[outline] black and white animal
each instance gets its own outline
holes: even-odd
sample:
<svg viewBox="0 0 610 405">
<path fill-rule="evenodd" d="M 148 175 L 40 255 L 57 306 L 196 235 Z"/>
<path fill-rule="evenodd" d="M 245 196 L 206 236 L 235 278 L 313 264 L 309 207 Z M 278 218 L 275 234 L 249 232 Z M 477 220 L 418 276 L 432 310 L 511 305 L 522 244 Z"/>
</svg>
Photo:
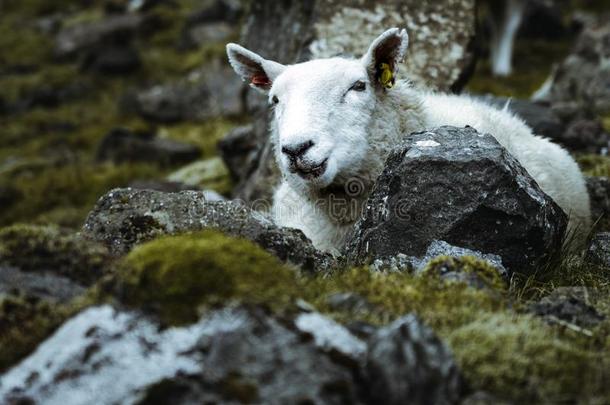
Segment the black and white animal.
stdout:
<svg viewBox="0 0 610 405">
<path fill-rule="evenodd" d="M 492 134 L 525 168 L 544 191 L 556 201 L 569 216 L 569 230 L 575 233 L 578 239 L 583 240 L 590 227 L 589 198 L 582 173 L 576 163 L 566 150 L 548 140 L 535 135 L 523 121 L 505 109 L 501 110 L 466 96 L 441 94 L 417 90 L 404 81 L 395 81 L 396 72 L 408 46 L 407 31 L 394 28 L 385 32 L 372 42 L 367 52 L 359 60 L 337 57 L 287 65 L 268 60 L 236 44 L 227 44 L 229 61 L 236 72 L 253 87 L 266 94 L 274 112 L 271 128 L 271 135 L 277 161 L 282 173 L 282 182 L 275 191 L 272 213 L 278 225 L 301 229 L 317 248 L 335 253 L 341 249 L 352 227 L 373 183 L 382 170 L 387 155 L 405 134 L 443 125 L 463 126 L 470 125 L 480 132 Z M 360 179 L 364 191 L 356 196 L 346 193 L 350 209 L 339 214 L 330 198 L 338 198 L 349 179 Z"/>
</svg>

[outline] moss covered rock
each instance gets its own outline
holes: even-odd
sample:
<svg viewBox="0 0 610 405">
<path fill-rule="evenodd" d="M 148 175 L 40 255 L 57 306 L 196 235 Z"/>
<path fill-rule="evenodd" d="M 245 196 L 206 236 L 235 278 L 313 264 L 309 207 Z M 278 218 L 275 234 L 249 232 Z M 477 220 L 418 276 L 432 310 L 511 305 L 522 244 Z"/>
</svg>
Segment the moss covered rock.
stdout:
<svg viewBox="0 0 610 405">
<path fill-rule="evenodd" d="M 297 285 L 295 273 L 280 262 L 274 257 L 249 241 L 229 237 L 217 231 L 204 231 L 199 233 L 164 237 L 137 247 L 123 260 L 122 267 L 118 276 L 117 288 L 120 297 L 127 303 L 134 306 L 154 309 L 161 315 L 162 319 L 172 324 L 196 321 L 201 305 L 226 304 L 233 300 L 241 302 L 266 304 L 277 309 L 286 307 L 297 294 Z"/>
<path fill-rule="evenodd" d="M 586 393 L 588 398 L 595 398 L 596 392 L 607 390 L 598 383 L 604 372 L 604 363 L 607 368 L 609 358 L 599 359 L 594 351 L 588 351 L 570 339 L 562 339 L 553 329 L 530 317 L 507 314 L 497 314 L 482 317 L 453 331 L 448 334 L 448 341 L 470 384 L 476 389 L 484 389 L 506 398 L 517 401 L 557 403 L 569 398 L 576 398 Z"/>
<path fill-rule="evenodd" d="M 66 277 L 84 285 L 90 285 L 104 274 L 109 263 L 110 257 L 106 248 L 94 242 L 84 240 L 76 235 L 65 232 L 56 227 L 27 225 L 23 224 L 0 229 L 0 262 L 27 271 L 48 271 Z"/>
<path fill-rule="evenodd" d="M 67 312 L 64 307 L 34 298 L 21 296 L 5 295 L 0 295 L 0 373 L 28 354 L 66 318 Z"/>
</svg>

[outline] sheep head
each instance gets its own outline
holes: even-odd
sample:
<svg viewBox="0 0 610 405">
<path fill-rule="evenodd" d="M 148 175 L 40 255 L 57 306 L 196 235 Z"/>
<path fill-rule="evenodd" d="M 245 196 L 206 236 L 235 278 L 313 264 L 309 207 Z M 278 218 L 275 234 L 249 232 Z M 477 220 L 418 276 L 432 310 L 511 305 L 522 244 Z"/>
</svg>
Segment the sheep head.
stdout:
<svg viewBox="0 0 610 405">
<path fill-rule="evenodd" d="M 398 65 L 407 50 L 408 38 L 406 31 L 394 28 L 385 32 L 372 42 L 367 52 L 359 59 L 336 58 L 320 59 L 292 65 L 285 65 L 268 60 L 236 44 L 227 44 L 227 51 L 230 63 L 239 76 L 252 87 L 266 94 L 273 109 L 272 136 L 277 161 L 285 179 L 297 187 L 319 189 L 334 185 L 340 185 L 362 171 L 372 147 L 369 141 L 369 129 L 378 103 L 394 85 Z"/>
</svg>

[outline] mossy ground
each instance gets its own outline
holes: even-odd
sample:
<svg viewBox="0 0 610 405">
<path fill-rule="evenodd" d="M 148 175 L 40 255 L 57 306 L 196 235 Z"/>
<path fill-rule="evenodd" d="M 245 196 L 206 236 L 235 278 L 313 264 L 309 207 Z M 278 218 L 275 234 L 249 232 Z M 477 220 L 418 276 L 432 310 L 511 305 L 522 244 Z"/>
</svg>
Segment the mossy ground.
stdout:
<svg viewBox="0 0 610 405">
<path fill-rule="evenodd" d="M 0 229 L 0 263 L 16 267 L 25 271 L 52 271 L 56 274 L 64 276 L 84 285 L 90 285 L 103 276 L 111 261 L 109 254 L 106 248 L 93 242 L 87 241 L 69 232 L 63 231 L 53 226 L 37 226 L 21 224 Z"/>
<path fill-rule="evenodd" d="M 483 390 L 516 403 L 555 402 L 609 403 L 610 399 L 610 300 L 610 277 L 607 270 L 593 268 L 574 260 L 550 266 L 539 279 L 514 277 L 508 287 L 477 261 L 439 258 L 422 275 L 374 273 L 365 268 L 347 269 L 324 278 L 300 275 L 251 243 L 209 231 L 189 235 L 164 237 L 139 246 L 114 267 L 114 271 L 77 303 L 62 306 L 18 295 L 0 296 L 0 371 L 26 355 L 76 309 L 115 296 L 130 308 L 152 310 L 167 324 L 183 324 L 195 320 L 201 311 L 230 302 L 264 305 L 281 314 L 296 310 L 296 300 L 305 300 L 320 311 L 343 323 L 362 321 L 381 326 L 409 312 L 415 313 L 448 343 L 472 390 Z M 68 25 L 101 18 L 101 2 L 94 2 L 85 10 L 78 1 L 10 0 L 0 3 L 0 95 L 4 104 L 13 105 L 29 97 L 41 87 L 86 89 L 83 93 L 51 106 L 39 106 L 17 113 L 0 116 L 0 188 L 13 191 L 15 197 L 1 208 L 0 227 L 22 222 L 79 227 L 97 198 L 111 188 L 124 186 L 134 179 L 159 179 L 174 171 L 151 164 L 102 165 L 94 161 L 95 148 L 101 138 L 114 126 L 157 129 L 160 135 L 197 144 L 207 159 L 216 155 L 216 140 L 240 120 L 220 118 L 203 123 L 190 122 L 156 128 L 132 113 L 119 109 L 119 100 L 127 89 L 177 79 L 211 59 L 225 56 L 218 43 L 184 51 L 176 47 L 186 14 L 201 4 L 194 0 L 173 2 L 155 9 L 160 29 L 136 42 L 144 65 L 138 73 L 122 77 L 106 77 L 80 71 L 77 62 L 59 64 L 52 60 L 52 41 L 32 24 L 21 24 L 24 16 L 32 18 L 56 11 L 68 13 Z M 0 254 L 6 262 L 34 270 L 52 264 L 77 280 L 99 265 L 103 252 L 51 226 L 14 225 L 0 231 Z M 514 77 L 506 80 L 491 79 L 488 65 L 481 63 L 469 90 L 526 98 L 546 79 L 553 63 L 565 55 L 569 46 L 518 42 Z M 526 313 L 527 303 L 560 286 L 584 286 L 597 289 L 600 297 L 595 306 L 607 319 L 585 334 L 561 325 L 549 325 Z M 442 281 L 437 270 L 446 265 L 478 274 L 489 288 L 472 288 L 463 283 Z M 357 310 L 333 308 L 326 298 L 335 293 L 357 293 L 371 305 Z M 590 175 L 610 175 L 607 158 L 591 157 L 579 161 Z M 47 257 L 42 263 L 28 257 Z M 603 121 L 610 129 L 610 116 Z"/>
<path fill-rule="evenodd" d="M 220 304 L 232 302 L 266 305 L 273 311 L 286 314 L 296 310 L 296 300 L 303 300 L 342 323 L 360 321 L 381 326 L 407 313 L 415 313 L 441 336 L 451 348 L 472 390 L 484 390 L 498 397 L 520 402 L 598 402 L 610 399 L 610 388 L 604 383 L 610 376 L 610 274 L 606 271 L 584 265 L 580 261 L 568 260 L 549 270 L 546 279 L 521 279 L 515 276 L 508 285 L 485 263 L 473 258 L 454 259 L 442 257 L 432 261 L 421 275 L 372 272 L 365 268 L 346 269 L 325 277 L 304 276 L 281 264 L 250 242 L 233 239 L 213 231 L 166 237 L 141 245 L 125 258 L 110 289 L 131 307 L 152 309 L 167 324 L 180 324 L 194 321 L 200 312 Z M 601 298 L 594 304 L 607 319 L 586 333 L 561 325 L 550 325 L 526 312 L 527 305 L 557 286 L 591 286 Z M 447 266 L 478 275 L 486 284 L 487 288 L 473 288 L 462 282 L 441 280 L 439 270 Z M 354 293 L 364 298 L 369 305 L 337 309 L 327 298 L 336 293 Z"/>
<path fill-rule="evenodd" d="M 66 319 L 67 311 L 59 305 L 49 303 L 33 298 L 9 295 L 0 295 L 0 372 L 4 371 L 11 365 L 28 354 L 46 337 Z"/>
<path fill-rule="evenodd" d="M 160 23 L 150 35 L 137 37 L 135 42 L 144 64 L 138 72 L 122 76 L 108 76 L 82 71 L 77 60 L 58 63 L 53 56 L 53 35 L 42 33 L 35 23 L 35 19 L 57 11 L 64 13 L 63 26 L 103 18 L 105 2 L 95 1 L 85 8 L 78 1 L 60 0 L 49 1 L 31 0 L 20 2 L 10 0 L 0 4 L 0 87 L 2 91 L 0 95 L 0 186 L 17 191 L 11 201 L 0 213 L 0 226 L 21 222 L 53 224 L 78 228 L 97 199 L 111 188 L 127 186 L 133 180 L 162 179 L 177 168 L 159 167 L 155 162 L 117 165 L 97 163 L 94 158 L 97 145 L 107 132 L 115 127 L 157 129 L 160 135 L 197 144 L 202 148 L 204 158 L 216 156 L 216 141 L 242 120 L 217 118 L 206 122 L 188 122 L 160 128 L 144 121 L 134 113 L 121 107 L 122 96 L 128 91 L 153 84 L 178 80 L 213 59 L 222 57 L 219 44 L 212 43 L 185 50 L 178 48 L 180 36 L 188 14 L 202 5 L 200 1 L 182 0 L 172 5 L 162 4 L 149 12 L 151 17 Z M 56 102 L 37 103 L 36 98 L 41 89 L 56 91 L 67 90 L 68 95 Z M 216 181 L 203 186 L 223 186 L 222 192 L 227 192 L 226 182 Z M 2 104 L 10 113 L 1 115 Z"/>
</svg>

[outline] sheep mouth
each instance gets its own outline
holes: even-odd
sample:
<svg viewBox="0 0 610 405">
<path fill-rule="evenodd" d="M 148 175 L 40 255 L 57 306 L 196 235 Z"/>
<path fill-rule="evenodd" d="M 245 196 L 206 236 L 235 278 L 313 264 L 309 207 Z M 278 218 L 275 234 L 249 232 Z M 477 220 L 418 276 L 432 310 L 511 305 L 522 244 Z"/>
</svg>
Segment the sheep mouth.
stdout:
<svg viewBox="0 0 610 405">
<path fill-rule="evenodd" d="M 326 171 L 328 159 L 326 159 L 319 164 L 315 165 L 294 164 L 292 168 L 294 172 L 304 179 L 309 180 L 314 179 L 319 177 Z"/>
</svg>

